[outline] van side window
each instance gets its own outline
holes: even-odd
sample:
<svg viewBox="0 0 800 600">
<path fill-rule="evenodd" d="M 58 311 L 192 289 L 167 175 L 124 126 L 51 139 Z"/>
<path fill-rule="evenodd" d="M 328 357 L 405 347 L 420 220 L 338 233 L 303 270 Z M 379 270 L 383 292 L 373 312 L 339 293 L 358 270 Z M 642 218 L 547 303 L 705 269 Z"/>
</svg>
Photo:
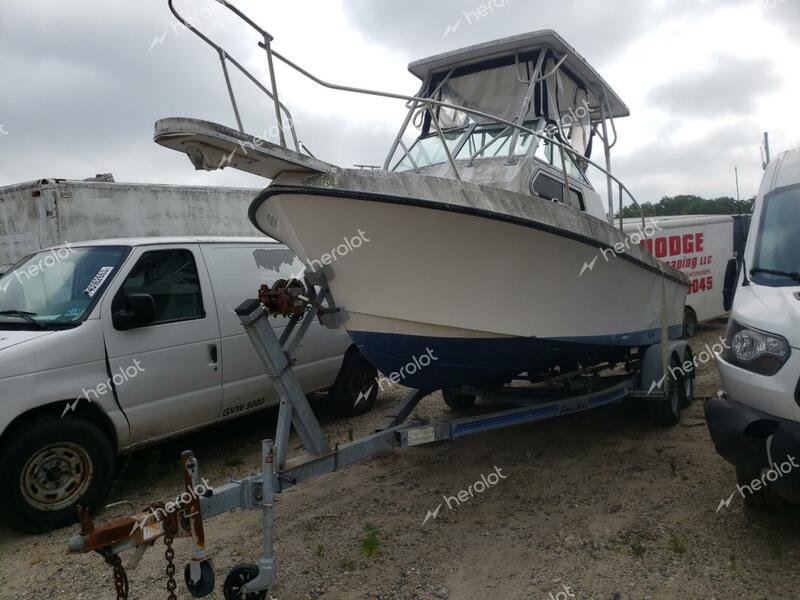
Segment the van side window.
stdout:
<svg viewBox="0 0 800 600">
<path fill-rule="evenodd" d="M 196 263 L 192 252 L 185 249 L 155 250 L 144 253 L 126 279 L 114 301 L 114 305 L 123 305 L 128 294 L 148 294 L 153 298 L 156 311 L 156 319 L 153 325 L 193 319 L 201 319 L 205 317 L 202 295 Z"/>
</svg>

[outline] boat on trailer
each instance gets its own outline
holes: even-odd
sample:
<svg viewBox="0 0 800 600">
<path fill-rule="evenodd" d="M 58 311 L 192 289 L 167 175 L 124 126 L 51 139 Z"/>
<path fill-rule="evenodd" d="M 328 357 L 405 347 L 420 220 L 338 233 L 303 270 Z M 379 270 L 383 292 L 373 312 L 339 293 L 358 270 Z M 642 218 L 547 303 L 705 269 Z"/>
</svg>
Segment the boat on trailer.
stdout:
<svg viewBox="0 0 800 600">
<path fill-rule="evenodd" d="M 277 59 L 327 88 L 405 100 L 408 113 L 382 168 L 341 168 L 314 158 L 298 140 L 290 112 L 281 102 L 274 76 L 269 89 L 248 75 L 274 102 L 282 143 L 274 144 L 244 133 L 233 89 L 228 85 L 238 129 L 192 119 L 165 119 L 156 124 L 155 141 L 187 154 L 198 170 L 232 166 L 273 180 L 252 203 L 249 217 L 260 231 L 288 245 L 308 266 L 327 270 L 332 296 L 348 312 L 344 326 L 365 356 L 384 374 L 401 373 L 402 384 L 422 390 L 505 383 L 525 373 L 529 377 L 604 363 L 625 362 L 637 349 L 680 337 L 688 282 L 685 275 L 657 260 L 614 225 L 614 201 L 636 200 L 610 170 L 610 149 L 616 142 L 615 119 L 630 115 L 626 105 L 588 63 L 554 31 L 540 31 L 473 46 L 412 63 L 409 70 L 421 80 L 420 92 L 411 97 L 326 83 L 272 49 L 270 35 L 262 29 L 269 68 Z M 227 63 L 248 71 L 187 22 L 183 23 L 219 51 L 227 82 Z M 603 145 L 605 167 L 591 160 L 598 141 Z M 591 176 L 606 186 L 607 205 L 592 184 Z M 428 355 L 425 368 L 406 368 Z"/>
</svg>

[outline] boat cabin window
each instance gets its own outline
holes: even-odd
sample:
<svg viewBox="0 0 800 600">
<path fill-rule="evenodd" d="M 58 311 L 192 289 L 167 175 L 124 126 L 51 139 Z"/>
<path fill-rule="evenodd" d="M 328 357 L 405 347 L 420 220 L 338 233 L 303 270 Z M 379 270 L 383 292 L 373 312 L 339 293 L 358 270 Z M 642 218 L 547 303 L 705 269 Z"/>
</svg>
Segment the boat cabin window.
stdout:
<svg viewBox="0 0 800 600">
<path fill-rule="evenodd" d="M 544 173 L 538 173 L 533 181 L 531 188 L 532 193 L 544 199 L 565 204 L 577 210 L 586 210 L 582 192 L 570 187 L 568 200 L 564 202 L 564 182 L 556 179 Z"/>
</svg>

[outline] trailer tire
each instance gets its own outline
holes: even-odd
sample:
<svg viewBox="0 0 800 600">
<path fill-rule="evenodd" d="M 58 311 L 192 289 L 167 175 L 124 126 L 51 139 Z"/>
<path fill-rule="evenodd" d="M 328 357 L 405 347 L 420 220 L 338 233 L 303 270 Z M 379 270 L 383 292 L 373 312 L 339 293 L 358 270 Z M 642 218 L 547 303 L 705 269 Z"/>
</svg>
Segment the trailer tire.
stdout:
<svg viewBox="0 0 800 600">
<path fill-rule="evenodd" d="M 686 402 L 685 395 L 685 386 L 684 379 L 686 375 L 682 373 L 679 360 L 674 354 L 670 361 L 670 365 L 678 374 L 676 378 L 672 378 L 667 373 L 664 378 L 666 389 L 665 397 L 649 402 L 647 406 L 649 413 L 650 420 L 655 424 L 662 427 L 674 427 L 680 420 L 681 412 Z"/>
<path fill-rule="evenodd" d="M 450 409 L 455 410 L 465 410 L 470 408 L 475 404 L 476 400 L 475 395 L 465 393 L 450 389 L 443 389 L 442 394 L 445 402 Z"/>
<path fill-rule="evenodd" d="M 113 481 L 115 463 L 113 447 L 107 436 L 97 425 L 75 417 L 60 417 L 53 415 L 41 418 L 12 432 L 0 449 L 0 511 L 7 523 L 15 529 L 28 533 L 39 534 L 73 524 L 78 521 L 77 504 L 94 512 L 103 505 Z"/>
<path fill-rule="evenodd" d="M 259 566 L 249 563 L 243 563 L 235 566 L 229 573 L 224 582 L 223 589 L 223 593 L 225 600 L 265 600 L 268 594 L 268 590 L 263 590 L 258 592 L 242 593 L 241 588 L 247 583 L 256 578 L 259 574 Z"/>
<path fill-rule="evenodd" d="M 329 397 L 337 413 L 345 417 L 351 417 L 367 413 L 374 407 L 378 393 L 377 379 L 378 375 L 377 369 L 370 363 L 357 348 L 351 347 L 346 354 L 341 369 L 335 382 L 329 393 Z"/>
</svg>

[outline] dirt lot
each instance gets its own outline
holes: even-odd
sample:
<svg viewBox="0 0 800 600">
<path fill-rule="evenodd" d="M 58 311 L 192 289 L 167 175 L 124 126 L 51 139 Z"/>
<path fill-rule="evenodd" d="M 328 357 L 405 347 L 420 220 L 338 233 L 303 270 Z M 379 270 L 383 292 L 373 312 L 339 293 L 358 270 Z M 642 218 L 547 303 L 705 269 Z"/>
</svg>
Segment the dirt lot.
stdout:
<svg viewBox="0 0 800 600">
<path fill-rule="evenodd" d="M 720 502 L 734 491 L 734 470 L 715 454 L 705 424 L 701 402 L 694 402 L 676 428 L 657 429 L 619 406 L 383 456 L 292 489 L 277 498 L 277 531 L 280 583 L 271 593 L 275 599 L 367 600 L 572 599 L 800 599 L 800 521 L 797 510 L 767 515 L 746 510 L 737 494 L 729 508 L 715 512 Z M 122 459 L 112 500 L 132 500 L 137 506 L 173 497 L 179 490 L 177 458 L 181 449 L 192 448 L 199 457 L 203 473 L 214 486 L 251 473 L 259 465 L 260 439 L 273 431 L 275 411 L 269 412 Z M 114 597 L 109 569 L 97 555 L 66 556 L 66 543 L 73 528 L 33 538 L 2 528 L 0 534 L 0 598 L 102 599 Z M 206 531 L 219 578 L 213 598 L 222 598 L 221 582 L 233 564 L 258 558 L 260 523 L 258 512 L 236 512 L 208 521 Z M 163 546 L 160 542 L 131 574 L 131 599 L 166 599 Z M 381 395 L 376 411 L 349 422 L 321 413 L 322 426 L 335 442 L 371 432 L 382 411 L 403 394 L 401 389 Z M 451 510 L 445 502 L 436 517 L 423 524 L 427 512 L 494 471 L 496 484 Z M 720 383 L 711 362 L 699 368 L 697 394 L 714 395 Z M 418 413 L 433 419 L 449 413 L 438 395 L 425 400 Z M 693 341 L 696 351 L 719 340 L 723 327 L 704 327 Z M 190 553 L 188 541 L 175 542 L 179 574 Z M 180 581 L 178 599 L 191 598 Z M 361 550 L 364 539 L 375 552 L 368 556 Z"/>
</svg>

